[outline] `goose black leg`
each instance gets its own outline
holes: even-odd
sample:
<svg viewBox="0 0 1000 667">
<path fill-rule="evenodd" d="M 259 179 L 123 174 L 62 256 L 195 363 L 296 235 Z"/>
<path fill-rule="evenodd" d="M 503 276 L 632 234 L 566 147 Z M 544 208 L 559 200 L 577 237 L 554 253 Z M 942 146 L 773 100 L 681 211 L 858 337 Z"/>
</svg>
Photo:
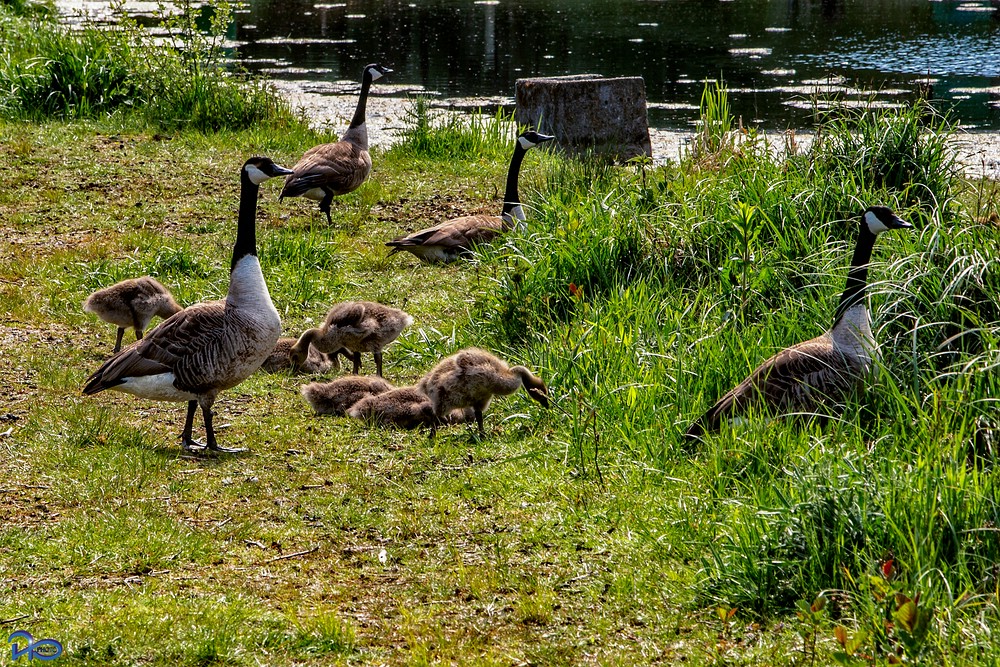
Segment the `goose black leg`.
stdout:
<svg viewBox="0 0 1000 667">
<path fill-rule="evenodd" d="M 121 348 L 122 341 L 125 330 L 123 327 L 119 327 L 117 333 L 117 338 L 113 352 L 115 354 L 119 352 Z"/>
<path fill-rule="evenodd" d="M 213 452 L 220 453 L 239 453 L 247 450 L 244 448 L 234 448 L 220 447 L 217 443 L 213 425 L 213 413 L 210 405 L 202 404 L 202 412 L 206 430 L 207 438 L 207 449 Z"/>
<path fill-rule="evenodd" d="M 383 357 L 381 351 L 377 351 L 373 353 L 375 361 L 377 370 L 377 377 L 383 377 L 383 368 L 382 363 Z"/>
<path fill-rule="evenodd" d="M 327 215 L 328 223 L 332 224 L 331 209 L 331 205 L 333 197 L 333 192 L 328 188 L 324 187 L 323 190 L 325 194 L 319 205 L 319 209 Z"/>
<path fill-rule="evenodd" d="M 188 402 L 188 409 L 184 429 L 182 433 L 182 447 L 186 450 L 192 452 L 200 452 L 206 447 L 192 438 L 193 421 L 196 408 L 197 408 L 197 401 L 192 400 Z"/>
<path fill-rule="evenodd" d="M 351 358 L 353 362 L 353 375 L 359 375 L 361 368 L 361 352 L 354 352 Z"/>
<path fill-rule="evenodd" d="M 474 412 L 480 436 L 485 438 L 484 422 L 483 411 L 481 406 L 474 406 Z"/>
</svg>

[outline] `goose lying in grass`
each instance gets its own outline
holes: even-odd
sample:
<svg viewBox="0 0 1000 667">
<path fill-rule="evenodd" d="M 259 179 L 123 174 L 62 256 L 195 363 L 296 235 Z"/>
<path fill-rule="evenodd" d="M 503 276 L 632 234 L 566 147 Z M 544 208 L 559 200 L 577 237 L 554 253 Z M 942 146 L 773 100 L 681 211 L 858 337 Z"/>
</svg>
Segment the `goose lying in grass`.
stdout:
<svg viewBox="0 0 1000 667">
<path fill-rule="evenodd" d="M 383 377 L 382 350 L 396 339 L 404 328 L 412 323 L 412 317 L 403 311 L 377 303 L 364 301 L 338 303 L 330 309 L 322 326 L 305 331 L 291 349 L 290 355 L 293 363 L 300 364 L 305 360 L 310 344 L 320 352 L 331 353 L 345 349 L 353 360 L 353 374 L 360 373 L 362 351 L 374 354 L 378 377 Z"/>
<path fill-rule="evenodd" d="M 530 148 L 555 138 L 532 131 L 526 131 L 517 138 L 508 171 L 503 207 L 500 216 L 476 215 L 456 218 L 386 243 L 391 248 L 390 255 L 400 251 L 410 252 L 422 261 L 430 263 L 447 263 L 469 254 L 475 246 L 488 243 L 498 236 L 506 232 L 525 219 L 518 192 L 518 182 L 520 169 L 524 156 Z"/>
<path fill-rule="evenodd" d="M 407 429 L 413 429 L 422 426 L 434 426 L 436 421 L 432 404 L 429 398 L 416 387 L 402 387 L 390 391 L 369 396 L 358 401 L 347 411 L 348 416 L 378 425 L 391 426 Z M 449 424 L 465 423 L 475 417 L 471 409 L 454 409 L 447 414 L 443 422 Z"/>
<path fill-rule="evenodd" d="M 387 392 L 393 389 L 392 385 L 381 377 L 363 376 L 348 376 L 324 383 L 316 382 L 304 385 L 300 389 L 302 395 L 317 414 L 325 415 L 344 416 L 352 406 L 363 399 Z"/>
<path fill-rule="evenodd" d="M 442 360 L 418 383 L 417 388 L 429 397 L 438 422 L 442 422 L 452 410 L 471 407 L 481 435 L 485 435 L 482 415 L 495 395 L 509 395 L 523 387 L 531 398 L 547 408 L 549 404 L 546 384 L 523 366 L 510 366 L 490 353 L 476 348 L 468 348 Z M 431 432 L 432 438 L 436 433 L 436 423 L 433 423 Z"/>
<path fill-rule="evenodd" d="M 255 222 L 259 184 L 270 178 L 291 173 L 265 157 L 252 157 L 241 168 L 241 190 L 237 234 L 232 254 L 230 281 L 226 299 L 192 305 L 168 318 L 137 343 L 114 355 L 89 377 L 82 393 L 89 395 L 110 389 L 153 400 L 187 402 L 188 410 L 181 443 L 185 449 L 195 451 L 206 448 L 219 452 L 243 451 L 218 446 L 214 432 L 212 407 L 219 393 L 237 385 L 256 371 L 272 351 L 281 331 L 280 318 L 271 300 L 256 252 Z M 192 439 L 193 415 L 200 404 L 208 438 L 204 446 Z"/>
<path fill-rule="evenodd" d="M 160 282 L 148 275 L 138 278 L 125 280 L 94 292 L 83 303 L 83 310 L 96 315 L 101 319 L 118 327 L 113 354 L 120 351 L 124 333 L 127 328 L 134 328 L 137 341 L 141 339 L 144 331 L 154 316 L 167 318 L 183 309 L 177 304 L 172 295 Z"/>
<path fill-rule="evenodd" d="M 318 145 L 306 151 L 287 178 L 279 198 L 302 196 L 319 202 L 319 209 L 327 215 L 328 222 L 332 222 L 330 208 L 333 197 L 349 193 L 362 185 L 371 171 L 372 163 L 368 149 L 369 145 L 365 117 L 367 99 L 371 84 L 392 70 L 377 64 L 371 64 L 364 67 L 360 95 L 354 115 L 348 129 L 339 141 Z"/>
<path fill-rule="evenodd" d="M 340 371 L 338 353 L 327 354 L 310 347 L 306 356 L 301 365 L 294 363 L 291 357 L 291 350 L 297 341 L 297 338 L 283 337 L 278 339 L 272 352 L 265 360 L 260 369 L 270 373 L 278 373 L 290 370 L 301 373 L 314 374 L 322 374 L 332 369 Z"/>
<path fill-rule="evenodd" d="M 886 207 L 874 206 L 867 209 L 861 218 L 858 237 L 844 291 L 835 314 L 832 327 L 818 337 L 786 348 L 765 361 L 742 382 L 726 394 L 687 430 L 686 435 L 691 438 L 718 430 L 725 421 L 741 417 L 754 408 L 773 413 L 801 412 L 814 413 L 821 404 L 842 404 L 848 393 L 861 384 L 871 368 L 877 350 L 866 302 L 868 267 L 876 238 L 883 231 L 912 227 Z"/>
</svg>

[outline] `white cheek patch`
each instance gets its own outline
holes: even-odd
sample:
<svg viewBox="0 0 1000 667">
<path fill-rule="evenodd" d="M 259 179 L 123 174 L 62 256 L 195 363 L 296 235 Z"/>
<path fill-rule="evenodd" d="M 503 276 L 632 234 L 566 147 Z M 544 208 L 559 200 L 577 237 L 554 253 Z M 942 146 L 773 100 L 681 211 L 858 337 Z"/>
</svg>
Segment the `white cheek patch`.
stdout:
<svg viewBox="0 0 1000 667">
<path fill-rule="evenodd" d="M 266 174 L 254 165 L 248 164 L 245 169 L 249 178 L 254 185 L 259 185 L 271 177 Z"/>
<path fill-rule="evenodd" d="M 871 210 L 865 213 L 865 221 L 870 231 L 876 235 L 889 229 Z"/>
<path fill-rule="evenodd" d="M 384 75 L 375 68 L 369 68 L 368 71 L 372 78 L 372 81 L 376 81 Z"/>
<path fill-rule="evenodd" d="M 532 142 L 523 136 L 517 138 L 520 145 L 523 149 L 527 150 L 535 146 L 536 144 Z"/>
<path fill-rule="evenodd" d="M 513 218 L 519 221 L 526 221 L 526 216 L 521 206 L 522 205 L 515 205 L 511 211 L 510 214 Z"/>
</svg>

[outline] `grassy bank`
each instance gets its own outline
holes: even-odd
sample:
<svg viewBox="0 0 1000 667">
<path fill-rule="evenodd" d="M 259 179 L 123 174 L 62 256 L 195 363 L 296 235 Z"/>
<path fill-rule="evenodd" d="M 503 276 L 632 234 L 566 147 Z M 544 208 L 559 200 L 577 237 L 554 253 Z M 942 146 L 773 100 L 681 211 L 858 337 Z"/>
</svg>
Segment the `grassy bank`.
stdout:
<svg viewBox="0 0 1000 667">
<path fill-rule="evenodd" d="M 372 180 L 335 203 L 333 227 L 305 200 L 277 202 L 278 183 L 262 186 L 259 257 L 287 334 L 298 334 L 337 300 L 366 298 L 405 308 L 416 321 L 386 353 L 388 379 L 404 385 L 456 348 L 476 344 L 537 370 L 549 384 L 556 406 L 547 413 L 522 394 L 494 403 L 482 441 L 463 428 L 444 429 L 438 440 L 311 415 L 296 391 L 304 378 L 258 374 L 217 402 L 226 445 L 250 447 L 250 455 L 216 459 L 185 456 L 176 443 L 183 410 L 119 395 L 80 396 L 81 381 L 110 352 L 113 331 L 80 311 L 87 292 L 125 277 L 153 273 L 186 305 L 225 293 L 237 201 L 237 169 L 247 154 L 265 153 L 287 166 L 319 138 L 303 129 L 159 134 L 107 120 L 0 124 L 0 182 L 0 347 L 0 489 L 0 621 L 65 643 L 67 664 L 633 664 L 830 664 L 838 653 L 846 664 L 997 664 L 998 489 L 988 427 L 995 422 L 999 229 L 987 219 L 997 186 L 957 180 L 937 132 L 915 112 L 901 116 L 862 115 L 830 124 L 809 153 L 778 160 L 752 137 L 708 136 L 692 160 L 668 167 L 612 166 L 534 151 L 527 157 L 521 185 L 530 225 L 469 264 L 425 267 L 408 256 L 385 257 L 384 240 L 453 215 L 495 211 L 512 139 L 501 131 L 421 126 L 397 148 L 376 153 Z M 816 335 L 828 325 L 843 283 L 859 212 L 870 202 L 891 205 L 916 228 L 878 239 L 871 303 L 884 363 L 868 391 L 825 425 L 761 420 L 691 445 L 680 436 L 691 419 L 779 347 Z"/>
</svg>

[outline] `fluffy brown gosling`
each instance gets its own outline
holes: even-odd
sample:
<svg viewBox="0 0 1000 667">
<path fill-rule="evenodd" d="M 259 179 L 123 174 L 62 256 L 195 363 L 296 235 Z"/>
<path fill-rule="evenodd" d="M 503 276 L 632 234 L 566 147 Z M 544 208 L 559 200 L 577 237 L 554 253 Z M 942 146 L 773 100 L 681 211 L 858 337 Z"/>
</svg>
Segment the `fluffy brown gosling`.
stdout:
<svg viewBox="0 0 1000 667">
<path fill-rule="evenodd" d="M 138 278 L 125 280 L 94 292 L 83 303 L 83 310 L 96 315 L 101 319 L 118 327 L 113 354 L 120 351 L 124 333 L 127 328 L 134 328 L 137 341 L 141 339 L 144 331 L 154 316 L 166 318 L 182 310 L 169 291 L 159 282 L 148 275 Z"/>
<path fill-rule="evenodd" d="M 293 363 L 300 364 L 305 360 L 310 345 L 325 353 L 333 353 L 343 348 L 349 352 L 354 364 L 353 373 L 359 374 L 361 366 L 361 352 L 372 353 L 374 357 L 378 376 L 383 377 L 382 350 L 396 339 L 404 328 L 412 324 L 413 318 L 404 311 L 373 302 L 357 301 L 338 304 L 331 308 L 322 326 L 305 331 L 291 349 L 290 355 Z"/>
<path fill-rule="evenodd" d="M 301 364 L 295 364 L 291 357 L 291 348 L 297 343 L 297 338 L 281 337 L 277 342 L 272 352 L 261 366 L 262 370 L 271 373 L 278 373 L 290 370 L 310 374 L 322 374 L 332 369 L 340 371 L 340 365 L 338 353 L 327 354 L 320 352 L 314 348 L 309 349 L 306 357 Z"/>
<path fill-rule="evenodd" d="M 381 377 L 363 376 L 347 376 L 330 382 L 322 383 L 316 382 L 304 385 L 300 389 L 302 395 L 317 414 L 325 415 L 344 416 L 353 405 L 366 398 L 388 392 L 393 389 L 392 385 Z"/>
<path fill-rule="evenodd" d="M 432 404 L 429 398 L 415 387 L 404 387 L 364 398 L 355 403 L 347 412 L 350 417 L 383 426 L 394 426 L 406 429 L 412 429 L 427 425 L 433 427 L 436 421 Z M 453 409 L 445 418 L 445 423 L 454 424 L 463 423 L 473 418 L 472 409 Z"/>
<path fill-rule="evenodd" d="M 431 437 L 436 436 L 436 427 L 453 409 L 472 407 L 480 435 L 484 435 L 483 414 L 495 395 L 509 395 L 523 387 L 531 398 L 548 409 L 549 403 L 547 389 L 543 381 L 523 366 L 510 366 L 490 353 L 476 348 L 468 348 L 444 359 L 419 381 L 417 386 L 431 401 L 436 419 L 431 428 Z"/>
</svg>

